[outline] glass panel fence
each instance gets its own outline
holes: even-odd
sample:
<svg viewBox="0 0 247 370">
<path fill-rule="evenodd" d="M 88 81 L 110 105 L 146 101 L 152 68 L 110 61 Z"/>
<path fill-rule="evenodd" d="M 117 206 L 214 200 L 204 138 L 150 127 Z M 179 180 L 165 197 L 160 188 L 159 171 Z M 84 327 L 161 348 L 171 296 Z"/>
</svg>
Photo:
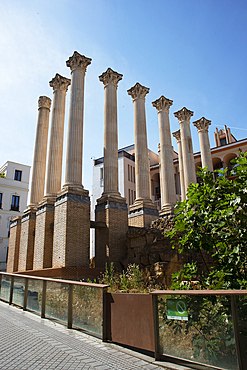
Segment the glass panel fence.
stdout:
<svg viewBox="0 0 247 370">
<path fill-rule="evenodd" d="M 25 278 L 18 277 L 14 277 L 13 295 L 12 302 L 13 303 L 22 307 L 23 307 L 24 300 L 25 284 Z"/>
<path fill-rule="evenodd" d="M 73 301 L 72 305 L 73 319 L 73 326 L 75 326 L 102 336 L 103 305 L 103 289 L 88 286 L 74 285 L 73 288 Z"/>
<path fill-rule="evenodd" d="M 1 287 L 1 291 L 0 298 L 8 302 L 9 302 L 10 296 L 11 280 L 11 276 L 2 275 Z"/>
<path fill-rule="evenodd" d="M 57 282 L 47 281 L 46 296 L 46 302 L 45 315 L 57 319 L 61 321 L 67 322 L 68 314 L 68 294 L 69 288 L 68 284 L 64 283 Z"/>
<path fill-rule="evenodd" d="M 238 326 L 239 334 L 240 350 L 242 361 L 242 362 L 246 367 L 247 361 L 247 296 L 239 296 L 236 300 L 237 306 L 237 314 Z"/>
<path fill-rule="evenodd" d="M 41 313 L 42 302 L 43 286 L 43 282 L 42 280 L 28 279 L 28 288 L 27 305 L 27 309 L 29 309 L 38 312 L 40 315 Z"/>
<path fill-rule="evenodd" d="M 197 296 L 193 295 L 183 296 L 167 296 L 159 295 L 158 300 L 159 328 L 159 351 L 162 354 L 196 362 L 205 365 L 209 365 L 228 370 L 238 370 L 237 358 L 231 307 L 231 298 L 228 296 Z M 241 312 L 239 316 L 243 318 L 243 331 L 247 329 L 246 322 L 246 316 Z"/>
</svg>

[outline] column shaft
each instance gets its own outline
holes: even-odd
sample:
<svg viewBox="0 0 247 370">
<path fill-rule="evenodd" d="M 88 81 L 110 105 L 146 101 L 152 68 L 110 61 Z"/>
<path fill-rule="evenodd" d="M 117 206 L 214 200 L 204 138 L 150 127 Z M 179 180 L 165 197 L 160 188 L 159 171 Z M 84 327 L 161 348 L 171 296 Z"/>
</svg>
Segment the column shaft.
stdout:
<svg viewBox="0 0 247 370">
<path fill-rule="evenodd" d="M 51 103 L 51 99 L 43 96 L 39 98 L 39 109 L 37 127 L 34 153 L 32 177 L 30 199 L 30 206 L 36 206 L 42 199 L 44 195 L 45 174 L 46 166 L 47 144 L 48 134 L 49 120 L 49 116 Z"/>
<path fill-rule="evenodd" d="M 61 76 L 56 74 L 55 78 L 50 82 L 50 86 L 53 87 L 54 93 L 53 91 L 54 96 L 53 100 L 50 139 L 49 148 L 48 165 L 46 183 L 46 196 L 56 196 L 57 193 L 61 188 L 62 164 L 63 148 L 64 122 L 65 110 L 65 103 L 66 93 L 67 89 L 70 84 L 70 80 Z"/>
<path fill-rule="evenodd" d="M 136 194 L 136 201 L 145 199 L 150 200 L 150 192 L 149 167 L 148 154 L 147 141 L 146 124 L 145 105 L 145 101 L 140 98 L 134 100 L 134 125 L 135 147 L 135 160 Z"/>
<path fill-rule="evenodd" d="M 174 174 L 173 154 L 173 150 L 171 142 L 170 126 L 169 119 L 169 109 L 173 102 L 162 95 L 159 99 L 152 103 L 156 108 L 158 112 L 159 131 L 160 143 L 160 161 L 161 195 L 161 211 L 167 212 L 169 213 L 173 211 L 174 206 L 176 202 L 176 192 Z"/>
<path fill-rule="evenodd" d="M 180 181 L 181 195 L 181 199 L 183 202 L 186 198 L 185 186 L 184 181 L 184 172 L 183 165 L 182 148 L 181 143 L 180 130 L 177 131 L 173 133 L 173 135 L 176 138 L 177 142 L 178 149 L 179 167 Z"/>
<path fill-rule="evenodd" d="M 190 183 L 196 183 L 196 177 L 194 160 L 193 149 L 190 127 L 190 118 L 194 113 L 190 111 L 184 107 L 179 111 L 173 114 L 178 118 L 180 126 L 181 143 L 182 149 L 184 176 L 185 191 L 187 192 L 187 189 Z"/>
<path fill-rule="evenodd" d="M 211 126 L 211 121 L 208 120 L 203 117 L 202 118 L 194 122 L 193 123 L 196 128 L 197 128 L 198 132 L 200 145 L 201 153 L 201 157 L 202 167 L 207 167 L 207 171 L 213 172 L 213 168 L 211 152 L 210 147 L 208 132 L 208 128 L 210 124 Z"/>
</svg>

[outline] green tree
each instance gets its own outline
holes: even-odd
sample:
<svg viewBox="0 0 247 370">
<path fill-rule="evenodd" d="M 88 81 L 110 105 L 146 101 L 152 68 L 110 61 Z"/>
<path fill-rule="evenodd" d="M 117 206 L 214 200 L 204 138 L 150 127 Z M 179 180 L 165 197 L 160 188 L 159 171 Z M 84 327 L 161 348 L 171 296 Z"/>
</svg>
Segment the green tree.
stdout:
<svg viewBox="0 0 247 370">
<path fill-rule="evenodd" d="M 178 243 L 179 253 L 187 253 L 192 250 L 202 254 L 203 250 L 212 255 L 214 260 L 214 266 L 210 268 L 206 268 L 203 274 L 199 276 L 196 261 L 185 265 L 181 272 L 174 274 L 173 288 L 182 288 L 182 281 L 187 280 L 188 283 L 184 285 L 185 290 L 191 288 L 190 280 L 194 279 L 198 281 L 198 287 L 202 288 L 221 289 L 247 289 L 247 277 L 246 273 L 247 269 L 247 153 L 240 153 L 239 157 L 231 162 L 234 166 L 230 173 L 229 177 L 227 177 L 227 169 L 223 170 L 217 171 L 218 175 L 215 181 L 212 173 L 207 172 L 207 168 L 202 169 L 198 174 L 203 181 L 198 184 L 190 184 L 187 191 L 187 200 L 177 203 L 175 210 L 175 227 L 173 231 L 166 233 L 166 236 L 170 236 L 173 244 Z"/>
</svg>

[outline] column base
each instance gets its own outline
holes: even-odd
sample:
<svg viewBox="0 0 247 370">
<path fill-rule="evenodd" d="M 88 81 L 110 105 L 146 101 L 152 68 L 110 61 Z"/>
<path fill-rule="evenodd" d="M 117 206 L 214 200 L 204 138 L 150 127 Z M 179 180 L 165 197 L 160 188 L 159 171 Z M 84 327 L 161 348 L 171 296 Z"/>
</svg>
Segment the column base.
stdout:
<svg viewBox="0 0 247 370">
<path fill-rule="evenodd" d="M 83 188 L 66 185 L 58 194 L 55 204 L 54 231 L 53 256 L 52 263 L 52 268 L 69 267 L 89 267 L 90 232 L 90 205 L 89 192 Z"/>
<path fill-rule="evenodd" d="M 130 205 L 128 218 L 129 226 L 138 227 L 149 227 L 152 221 L 158 218 L 159 216 L 158 209 L 157 211 L 157 206 L 149 200 L 147 199 L 136 199 L 134 203 L 135 204 Z"/>
<path fill-rule="evenodd" d="M 119 196 L 111 196 L 106 194 L 97 200 L 97 204 L 95 210 L 95 218 L 96 222 L 105 223 L 106 227 L 104 228 L 97 228 L 95 231 L 95 267 L 105 267 L 106 262 L 109 266 L 112 261 L 116 271 L 122 271 L 123 267 L 121 262 L 126 256 L 127 251 L 126 240 L 126 236 L 128 229 L 128 210 L 126 202 L 126 199 Z"/>
<path fill-rule="evenodd" d="M 18 216 L 12 220 L 10 228 L 9 246 L 8 250 L 7 271 L 9 273 L 10 273 L 18 271 L 19 253 L 20 242 L 21 230 L 21 221 L 22 217 Z"/>
<path fill-rule="evenodd" d="M 54 210 L 55 198 L 46 196 L 39 204 L 36 214 L 36 225 L 35 236 L 34 251 L 33 270 L 39 270 L 45 268 L 52 268 L 53 237 L 54 221 Z"/>
<path fill-rule="evenodd" d="M 169 205 L 162 207 L 162 208 L 159 212 L 159 217 L 163 218 L 164 217 L 171 216 L 169 215 L 174 215 L 174 206 L 170 205 Z"/>
<path fill-rule="evenodd" d="M 33 260 L 34 242 L 35 236 L 36 214 L 36 207 L 29 207 L 24 211 L 24 215 L 22 216 L 21 225 L 21 234 L 20 241 L 19 256 L 18 271 L 24 271 L 33 269 Z"/>
</svg>

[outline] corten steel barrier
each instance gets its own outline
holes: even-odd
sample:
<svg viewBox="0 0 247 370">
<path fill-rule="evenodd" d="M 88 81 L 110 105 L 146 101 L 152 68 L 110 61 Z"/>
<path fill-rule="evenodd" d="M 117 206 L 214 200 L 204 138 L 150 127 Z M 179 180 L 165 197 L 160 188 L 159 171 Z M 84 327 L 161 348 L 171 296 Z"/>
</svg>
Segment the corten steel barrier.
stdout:
<svg viewBox="0 0 247 370">
<path fill-rule="evenodd" d="M 157 360 L 165 358 L 178 364 L 185 365 L 198 369 L 208 369 L 247 370 L 247 290 L 189 290 L 177 291 L 173 290 L 161 291 L 157 290 L 150 293 L 153 301 L 154 334 L 155 350 L 155 359 Z"/>
<path fill-rule="evenodd" d="M 105 339 L 105 327 L 106 323 L 105 306 L 104 302 L 108 285 L 99 284 L 95 284 L 57 279 L 45 278 L 23 275 L 7 273 L 2 272 L 0 275 L 0 298 L 10 304 L 14 304 L 19 306 L 26 310 L 33 311 L 41 315 L 42 318 L 52 318 L 66 323 L 68 328 L 78 328 L 104 339 Z"/>
</svg>

